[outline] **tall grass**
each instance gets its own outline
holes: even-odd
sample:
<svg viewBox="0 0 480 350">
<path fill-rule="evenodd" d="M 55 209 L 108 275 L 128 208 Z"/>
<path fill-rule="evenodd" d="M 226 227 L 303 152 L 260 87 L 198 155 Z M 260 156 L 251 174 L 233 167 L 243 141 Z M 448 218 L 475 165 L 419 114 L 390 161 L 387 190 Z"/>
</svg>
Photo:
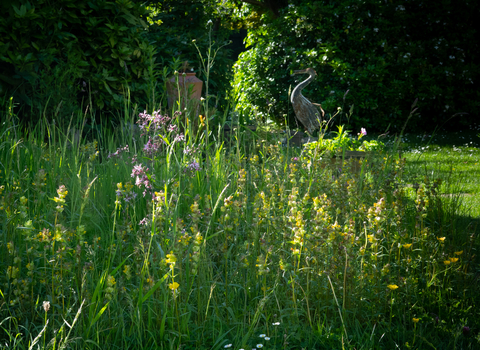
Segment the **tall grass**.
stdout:
<svg viewBox="0 0 480 350">
<path fill-rule="evenodd" d="M 405 174 L 405 160 L 392 151 L 363 159 L 358 173 L 348 163 L 331 166 L 325 155 L 308 153 L 258 138 L 258 133 L 245 134 L 239 129 L 227 140 L 198 123 L 196 128 L 191 115 L 168 115 L 158 112 L 140 113 L 137 120 L 128 120 L 113 133 L 105 130 L 87 138 L 82 129 L 86 116 L 81 114 L 64 129 L 43 118 L 37 127 L 27 132 L 20 130 L 10 107 L 0 128 L 1 242 L 0 308 L 1 346 L 9 349 L 66 348 L 177 349 L 264 348 L 279 349 L 318 348 L 404 348 L 471 349 L 478 348 L 477 235 L 475 226 L 459 231 L 454 224 L 460 205 L 442 196 L 443 184 L 427 176 L 412 186 Z"/>
</svg>

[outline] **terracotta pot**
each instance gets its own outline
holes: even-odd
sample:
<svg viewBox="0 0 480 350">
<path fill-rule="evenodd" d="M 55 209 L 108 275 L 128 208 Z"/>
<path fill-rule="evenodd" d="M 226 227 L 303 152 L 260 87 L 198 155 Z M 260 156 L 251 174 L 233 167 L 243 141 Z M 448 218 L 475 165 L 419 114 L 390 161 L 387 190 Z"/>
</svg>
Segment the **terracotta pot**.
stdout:
<svg viewBox="0 0 480 350">
<path fill-rule="evenodd" d="M 202 81 L 196 77 L 194 72 L 190 73 L 178 73 L 178 87 L 177 84 L 176 76 L 171 77 L 167 82 L 168 107 L 171 109 L 179 110 L 178 101 L 180 100 L 180 110 L 182 111 L 186 108 L 190 109 L 190 111 L 194 110 L 195 115 L 199 115 L 199 106 L 203 85 L 203 81 Z M 180 93 L 180 99 L 179 97 L 179 91 Z"/>
</svg>

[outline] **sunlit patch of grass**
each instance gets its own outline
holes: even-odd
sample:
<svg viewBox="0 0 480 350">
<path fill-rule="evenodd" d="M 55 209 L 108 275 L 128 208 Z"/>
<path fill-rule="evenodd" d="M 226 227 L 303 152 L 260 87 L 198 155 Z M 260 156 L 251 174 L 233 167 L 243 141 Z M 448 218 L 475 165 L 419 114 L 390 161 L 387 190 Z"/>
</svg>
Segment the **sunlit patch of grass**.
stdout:
<svg viewBox="0 0 480 350">
<path fill-rule="evenodd" d="M 476 218 L 480 218 L 480 139 L 477 129 L 464 132 L 454 133 L 441 133 L 430 135 L 408 135 L 404 136 L 405 153 L 409 166 L 407 170 L 408 175 L 412 182 L 424 176 L 444 179 L 449 189 L 444 191 L 444 196 L 458 197 L 464 207 L 464 214 Z"/>
</svg>

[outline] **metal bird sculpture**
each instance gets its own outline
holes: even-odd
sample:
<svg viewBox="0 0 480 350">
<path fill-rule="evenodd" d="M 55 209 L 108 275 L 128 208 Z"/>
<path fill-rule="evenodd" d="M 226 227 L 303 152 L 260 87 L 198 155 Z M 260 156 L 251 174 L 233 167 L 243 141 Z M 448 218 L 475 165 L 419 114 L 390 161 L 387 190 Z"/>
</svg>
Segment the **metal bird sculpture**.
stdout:
<svg viewBox="0 0 480 350">
<path fill-rule="evenodd" d="M 291 101 L 296 117 L 311 135 L 315 130 L 319 129 L 322 118 L 324 116 L 324 112 L 320 104 L 312 103 L 302 95 L 301 90 L 307 86 L 310 82 L 314 80 L 317 74 L 314 69 L 310 68 L 300 70 L 295 70 L 292 75 L 301 74 L 309 74 L 309 77 L 295 87 L 291 95 Z M 320 111 L 315 106 L 319 107 Z"/>
</svg>

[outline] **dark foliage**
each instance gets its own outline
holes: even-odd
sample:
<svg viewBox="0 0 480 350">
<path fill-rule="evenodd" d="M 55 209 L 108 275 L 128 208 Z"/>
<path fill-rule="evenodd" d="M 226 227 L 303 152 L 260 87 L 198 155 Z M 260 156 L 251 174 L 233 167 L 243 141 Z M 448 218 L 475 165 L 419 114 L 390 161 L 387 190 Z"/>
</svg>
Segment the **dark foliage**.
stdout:
<svg viewBox="0 0 480 350">
<path fill-rule="evenodd" d="M 291 0 L 289 5 L 281 11 L 281 15 L 275 19 L 271 16 L 263 16 L 264 25 L 250 31 L 248 39 L 250 50 L 242 54 L 235 72 L 235 87 L 243 113 L 263 118 L 269 115 L 281 123 L 286 118 L 290 125 L 295 126 L 294 114 L 288 101 L 288 92 L 302 79 L 291 77 L 292 70 L 311 67 L 318 72 L 318 79 L 306 89 L 304 95 L 323 106 L 326 111 L 332 114 L 340 107 L 347 113 L 354 104 L 353 114 L 339 113 L 336 123 L 348 123 L 356 128 L 365 127 L 382 131 L 389 127 L 397 131 L 403 126 L 413 101 L 418 98 L 418 112 L 409 122 L 409 128 L 428 130 L 447 121 L 452 115 L 457 114 L 448 124 L 460 127 L 477 121 L 480 108 L 479 92 L 476 86 L 480 70 L 478 55 L 479 51 L 475 21 L 479 16 L 478 6 L 472 1 L 459 2 L 443 1 L 353 1 L 309 1 Z"/>
<path fill-rule="evenodd" d="M 152 21 L 162 21 L 160 26 L 151 26 L 148 35 L 149 40 L 155 46 L 157 61 L 173 69 L 181 69 L 184 62 L 188 62 L 189 68 L 196 72 L 197 77 L 205 81 L 206 77 L 198 50 L 192 42 L 194 39 L 206 66 L 207 56 L 211 45 L 210 56 L 214 56 L 216 49 L 228 44 L 230 35 L 234 32 L 228 22 L 231 10 L 225 7 L 218 6 L 217 2 L 213 0 L 196 1 L 192 0 L 165 0 L 151 2 L 150 5 L 157 8 Z M 218 97 L 210 102 L 218 108 L 226 108 L 227 103 L 226 98 L 230 86 L 230 82 L 233 77 L 232 70 L 233 62 L 232 51 L 228 46 L 217 51 L 210 73 L 209 82 L 209 94 Z"/>
<path fill-rule="evenodd" d="M 0 94 L 5 97 L 13 96 L 15 101 L 23 108 L 23 116 L 29 115 L 36 117 L 48 110 L 54 111 L 45 115 L 67 115 L 91 97 L 93 101 L 92 109 L 102 110 L 114 110 L 122 107 L 129 90 L 133 101 L 146 103 L 149 92 L 149 69 L 153 63 L 153 48 L 149 46 L 145 34 L 148 25 L 141 19 L 149 13 L 142 5 L 128 0 L 107 1 L 61 0 L 56 1 L 42 0 L 1 2 L 0 9 L 4 15 L 0 19 Z"/>
</svg>

